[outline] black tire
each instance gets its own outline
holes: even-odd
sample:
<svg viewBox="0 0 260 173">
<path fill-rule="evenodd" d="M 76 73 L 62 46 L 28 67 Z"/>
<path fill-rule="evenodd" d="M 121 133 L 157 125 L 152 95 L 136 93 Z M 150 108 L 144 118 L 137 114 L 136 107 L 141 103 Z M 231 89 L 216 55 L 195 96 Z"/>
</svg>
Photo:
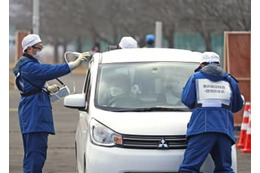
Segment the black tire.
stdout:
<svg viewBox="0 0 260 173">
<path fill-rule="evenodd" d="M 85 153 L 84 156 L 84 173 L 86 173 L 86 164 Z"/>
<path fill-rule="evenodd" d="M 75 150 L 76 164 L 76 172 L 78 173 L 79 171 L 78 170 L 78 166 L 77 153 L 77 142 L 75 140 Z"/>
</svg>

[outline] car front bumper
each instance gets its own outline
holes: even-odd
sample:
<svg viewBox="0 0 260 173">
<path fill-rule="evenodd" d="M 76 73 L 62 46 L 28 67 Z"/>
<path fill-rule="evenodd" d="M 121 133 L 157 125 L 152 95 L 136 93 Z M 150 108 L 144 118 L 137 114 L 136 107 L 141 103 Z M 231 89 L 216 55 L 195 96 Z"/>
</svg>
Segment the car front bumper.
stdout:
<svg viewBox="0 0 260 173">
<path fill-rule="evenodd" d="M 184 149 L 174 150 L 170 150 L 138 149 L 132 149 L 113 147 L 104 147 L 95 145 L 89 142 L 86 152 L 86 167 L 87 173 L 99 173 L 103 172 L 110 173 L 140 173 L 138 172 L 147 173 L 153 173 L 172 172 L 170 173 L 178 172 L 179 167 L 183 159 Z M 209 155 L 201 168 L 201 172 L 207 173 L 212 171 L 213 173 L 214 165 L 210 156 Z"/>
</svg>

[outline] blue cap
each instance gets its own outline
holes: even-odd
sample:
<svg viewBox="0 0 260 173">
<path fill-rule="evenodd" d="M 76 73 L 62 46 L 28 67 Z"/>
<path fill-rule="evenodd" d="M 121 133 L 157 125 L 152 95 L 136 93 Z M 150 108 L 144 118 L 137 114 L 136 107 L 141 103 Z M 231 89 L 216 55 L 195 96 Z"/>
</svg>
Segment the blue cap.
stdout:
<svg viewBox="0 0 260 173">
<path fill-rule="evenodd" d="M 146 36 L 146 41 L 154 41 L 155 39 L 154 35 L 153 34 L 149 34 L 147 35 Z"/>
</svg>

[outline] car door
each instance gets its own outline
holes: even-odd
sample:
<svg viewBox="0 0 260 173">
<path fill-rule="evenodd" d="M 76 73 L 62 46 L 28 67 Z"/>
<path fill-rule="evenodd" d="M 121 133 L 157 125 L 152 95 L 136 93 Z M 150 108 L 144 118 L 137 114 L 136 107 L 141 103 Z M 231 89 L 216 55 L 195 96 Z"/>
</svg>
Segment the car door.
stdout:
<svg viewBox="0 0 260 173">
<path fill-rule="evenodd" d="M 76 135 L 76 149 L 78 172 L 81 173 L 81 172 L 83 173 L 85 168 L 85 158 L 84 160 L 85 154 L 86 142 L 88 135 L 88 126 L 89 108 L 88 104 L 90 92 L 90 83 L 91 73 L 88 69 L 82 91 L 85 95 L 86 106 L 85 109 L 81 110 L 79 110 L 79 118 Z"/>
</svg>

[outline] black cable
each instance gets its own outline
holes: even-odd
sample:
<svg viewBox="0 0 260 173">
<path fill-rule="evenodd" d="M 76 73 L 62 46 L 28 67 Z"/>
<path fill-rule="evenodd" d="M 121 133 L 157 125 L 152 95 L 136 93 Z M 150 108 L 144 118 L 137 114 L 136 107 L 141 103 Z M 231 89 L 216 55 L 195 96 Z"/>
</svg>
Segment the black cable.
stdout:
<svg viewBox="0 0 260 173">
<path fill-rule="evenodd" d="M 61 85 L 65 86 L 65 85 L 60 79 L 56 78 L 56 79 Z"/>
</svg>

